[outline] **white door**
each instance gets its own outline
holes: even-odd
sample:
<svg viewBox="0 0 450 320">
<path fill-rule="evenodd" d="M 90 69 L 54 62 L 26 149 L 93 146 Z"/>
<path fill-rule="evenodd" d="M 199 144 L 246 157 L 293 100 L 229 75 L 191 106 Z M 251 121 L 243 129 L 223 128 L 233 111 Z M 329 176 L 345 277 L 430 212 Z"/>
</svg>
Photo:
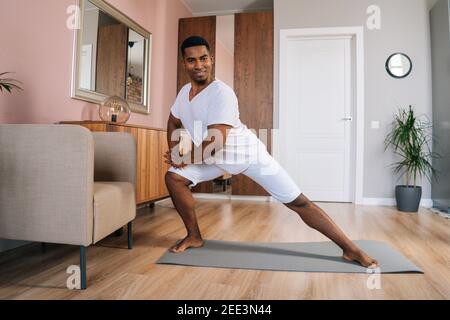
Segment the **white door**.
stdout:
<svg viewBox="0 0 450 320">
<path fill-rule="evenodd" d="M 282 64 L 285 69 L 282 73 L 285 77 L 282 82 L 284 86 L 280 90 L 280 123 L 280 162 L 293 178 L 308 198 L 315 201 L 352 202 L 354 168 L 352 153 L 353 111 L 352 104 L 352 40 L 349 36 L 330 38 L 310 38 L 292 39 L 287 42 L 285 54 L 279 59 L 285 59 Z"/>
</svg>

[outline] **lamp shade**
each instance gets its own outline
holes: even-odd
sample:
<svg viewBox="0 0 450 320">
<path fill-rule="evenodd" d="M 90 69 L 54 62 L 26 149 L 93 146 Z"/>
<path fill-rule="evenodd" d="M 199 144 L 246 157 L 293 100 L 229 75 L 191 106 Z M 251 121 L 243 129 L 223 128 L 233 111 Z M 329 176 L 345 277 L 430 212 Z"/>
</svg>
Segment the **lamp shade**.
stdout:
<svg viewBox="0 0 450 320">
<path fill-rule="evenodd" d="M 110 122 L 125 123 L 127 122 L 131 114 L 131 110 L 126 100 L 117 96 L 113 96 L 108 98 L 100 105 L 99 110 L 99 115 L 102 121 Z"/>
</svg>

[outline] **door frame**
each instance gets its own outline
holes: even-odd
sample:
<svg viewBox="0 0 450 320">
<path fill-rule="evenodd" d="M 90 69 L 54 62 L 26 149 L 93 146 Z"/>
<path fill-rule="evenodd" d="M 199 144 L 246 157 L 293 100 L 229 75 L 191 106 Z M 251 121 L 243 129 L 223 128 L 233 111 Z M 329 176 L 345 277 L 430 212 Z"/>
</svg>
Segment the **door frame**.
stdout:
<svg viewBox="0 0 450 320">
<path fill-rule="evenodd" d="M 350 36 L 355 38 L 356 55 L 355 60 L 356 69 L 354 73 L 356 77 L 353 82 L 355 91 L 354 96 L 356 114 L 352 115 L 356 122 L 356 132 L 351 132 L 356 135 L 355 140 L 356 142 L 354 158 L 355 162 L 354 187 L 353 202 L 356 204 L 363 204 L 363 186 L 364 164 L 364 133 L 365 123 L 364 119 L 365 101 L 365 83 L 364 60 L 364 27 L 360 26 L 354 27 L 318 28 L 281 29 L 279 43 L 280 47 L 279 64 L 279 83 L 278 106 L 278 115 L 280 115 L 284 104 L 285 106 L 287 81 L 286 82 L 287 71 L 286 58 L 288 41 L 295 39 L 320 38 L 346 36 Z M 279 125 L 278 133 L 273 135 L 273 153 L 277 160 L 281 160 L 280 140 L 284 132 L 281 125 Z M 274 114 L 274 119 L 281 119 Z"/>
</svg>

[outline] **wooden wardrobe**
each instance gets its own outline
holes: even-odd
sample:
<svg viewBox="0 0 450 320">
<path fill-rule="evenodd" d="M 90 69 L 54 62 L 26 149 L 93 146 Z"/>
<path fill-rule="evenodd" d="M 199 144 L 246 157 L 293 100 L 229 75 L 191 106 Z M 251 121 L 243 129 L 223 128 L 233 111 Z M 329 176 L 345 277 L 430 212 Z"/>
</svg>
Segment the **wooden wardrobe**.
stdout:
<svg viewBox="0 0 450 320">
<path fill-rule="evenodd" d="M 241 13 L 235 15 L 234 81 L 234 89 L 239 102 L 240 119 L 248 128 L 257 130 L 262 129 L 268 129 L 267 149 L 271 154 L 271 130 L 273 126 L 273 89 L 274 33 L 273 14 L 272 10 L 263 12 Z M 214 56 L 216 39 L 216 16 L 185 18 L 179 20 L 179 48 L 184 39 L 195 34 L 204 37 L 210 44 L 212 53 Z M 269 196 L 267 192 L 255 182 L 246 176 L 240 174 L 232 177 L 232 195 L 246 195 Z M 179 52 L 177 86 L 177 93 L 190 79 L 185 75 L 181 62 L 181 52 Z M 192 192 L 212 193 L 213 186 L 211 182 L 203 182 L 194 188 Z"/>
</svg>

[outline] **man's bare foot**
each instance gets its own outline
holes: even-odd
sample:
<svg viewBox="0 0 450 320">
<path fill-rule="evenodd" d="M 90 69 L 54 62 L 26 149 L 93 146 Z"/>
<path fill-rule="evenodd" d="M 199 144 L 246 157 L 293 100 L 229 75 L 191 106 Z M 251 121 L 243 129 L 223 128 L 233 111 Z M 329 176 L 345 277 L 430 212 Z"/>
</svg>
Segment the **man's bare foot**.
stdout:
<svg viewBox="0 0 450 320">
<path fill-rule="evenodd" d="M 178 242 L 169 249 L 170 252 L 177 253 L 182 252 L 189 248 L 198 248 L 203 246 L 204 245 L 204 241 L 200 238 L 191 237 L 187 236 L 182 240 Z"/>
<path fill-rule="evenodd" d="M 366 268 L 373 269 L 379 267 L 379 265 L 378 261 L 370 257 L 364 252 L 361 250 L 357 250 L 355 251 L 348 251 L 343 253 L 343 258 L 346 260 L 351 261 L 355 261 L 359 263 L 364 267 Z"/>
</svg>

